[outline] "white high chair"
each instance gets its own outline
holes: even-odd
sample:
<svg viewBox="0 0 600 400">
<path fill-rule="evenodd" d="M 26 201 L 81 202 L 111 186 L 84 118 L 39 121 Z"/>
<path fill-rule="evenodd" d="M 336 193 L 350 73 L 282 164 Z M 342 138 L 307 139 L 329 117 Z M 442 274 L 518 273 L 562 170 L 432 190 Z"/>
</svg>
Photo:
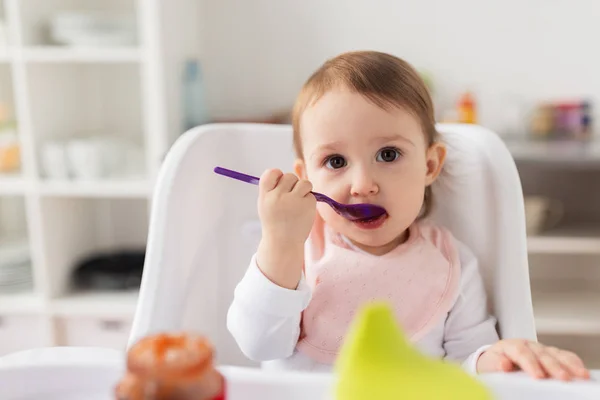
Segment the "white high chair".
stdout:
<svg viewBox="0 0 600 400">
<path fill-rule="evenodd" d="M 226 312 L 232 300 L 234 288 L 243 275 L 260 239 L 260 225 L 256 211 L 257 187 L 216 175 L 212 170 L 216 165 L 259 176 L 266 168 L 278 167 L 285 171 L 291 171 L 294 159 L 290 126 L 250 124 L 214 124 L 195 128 L 183 135 L 171 149 L 162 167 L 153 200 L 146 260 L 138 305 L 130 338 L 129 345 L 144 335 L 163 331 L 192 330 L 208 335 L 216 345 L 219 363 L 230 365 L 254 365 L 244 357 L 226 328 Z M 488 294 L 491 311 L 498 319 L 500 337 L 536 339 L 529 282 L 523 199 L 519 177 L 512 158 L 502 141 L 493 132 L 478 126 L 439 124 L 438 129 L 448 146 L 448 157 L 443 173 L 433 187 L 435 205 L 431 217 L 450 229 L 457 238 L 469 246 L 478 258 Z"/>
</svg>

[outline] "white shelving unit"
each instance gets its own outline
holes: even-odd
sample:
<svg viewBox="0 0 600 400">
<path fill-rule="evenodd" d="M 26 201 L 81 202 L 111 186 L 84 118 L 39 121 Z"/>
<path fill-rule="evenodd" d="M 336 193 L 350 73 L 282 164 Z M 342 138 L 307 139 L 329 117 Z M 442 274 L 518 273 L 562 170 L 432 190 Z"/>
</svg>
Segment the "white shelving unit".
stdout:
<svg viewBox="0 0 600 400">
<path fill-rule="evenodd" d="M 71 49 L 51 48 L 33 46 L 22 51 L 22 56 L 25 62 L 34 63 L 103 63 L 108 64 L 112 63 L 116 64 L 121 63 L 137 63 L 142 61 L 142 55 L 139 49 L 83 49 L 75 48 Z"/>
<path fill-rule="evenodd" d="M 581 254 L 595 255 L 600 256 L 600 229 L 582 226 L 578 227 L 574 227 L 551 230 L 543 234 L 537 235 L 529 238 L 528 247 L 528 251 L 533 254 L 556 254 L 560 255 Z"/>
<path fill-rule="evenodd" d="M 515 139 L 507 139 L 507 145 L 514 157 L 518 160 L 544 162 L 561 163 L 563 167 L 567 165 L 600 164 L 600 141 L 584 142 L 564 140 L 551 141 L 539 140 Z"/>
<path fill-rule="evenodd" d="M 589 291 L 585 291 L 579 292 L 574 290 L 563 292 L 559 291 L 553 292 L 540 293 L 535 296 L 535 303 L 536 311 L 538 315 L 536 320 L 537 328 L 542 334 L 567 335 L 577 336 L 584 335 L 600 336 L 600 293 Z"/>
<path fill-rule="evenodd" d="M 525 195 L 543 196 L 560 201 L 564 210 L 562 221 L 555 227 L 528 238 L 535 315 L 539 337 L 545 342 L 576 351 L 591 367 L 600 368 L 600 352 L 595 350 L 600 340 L 600 201 L 600 141 L 580 142 L 549 142 L 526 140 L 507 140 L 507 144 L 517 163 L 521 177 Z"/>
<path fill-rule="evenodd" d="M 200 54 L 200 37 L 194 30 L 200 16 L 198 2 L 183 0 L 164 2 L 157 0 L 0 0 L 0 18 L 7 27 L 8 45 L 0 48 L 0 102 L 8 104 L 15 117 L 21 153 L 21 166 L 18 172 L 0 176 L 0 252 L 16 241 L 26 242 L 29 246 L 33 279 L 32 290 L 4 293 L 0 284 L 0 355 L 21 349 L 50 345 L 103 345 L 124 349 L 137 300 L 137 291 L 75 291 L 71 283 L 72 271 L 83 258 L 99 252 L 144 248 L 148 229 L 148 214 L 154 182 L 161 162 L 169 147 L 180 133 L 180 80 L 184 59 Z M 47 142 L 83 137 L 92 132 L 108 138 L 126 139 L 141 150 L 141 173 L 131 176 L 84 180 L 64 179 L 48 179 L 42 160 L 42 149 Z M 59 11 L 89 11 L 112 12 L 132 16 L 136 23 L 137 44 L 125 47 L 75 47 L 54 45 L 48 39 L 47 28 L 50 17 Z"/>
</svg>

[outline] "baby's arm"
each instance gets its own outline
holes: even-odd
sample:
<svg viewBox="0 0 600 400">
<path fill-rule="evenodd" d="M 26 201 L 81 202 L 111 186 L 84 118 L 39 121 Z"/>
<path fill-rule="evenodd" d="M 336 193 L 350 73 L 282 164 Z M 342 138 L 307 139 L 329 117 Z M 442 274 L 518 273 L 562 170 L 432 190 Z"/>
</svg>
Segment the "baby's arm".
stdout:
<svg viewBox="0 0 600 400">
<path fill-rule="evenodd" d="M 522 339 L 499 340 L 495 327 L 495 319 L 488 315 L 485 290 L 475 257 L 464 245 L 458 243 L 462 265 L 461 293 L 446 322 L 444 344 L 448 358 L 462 362 L 465 369 L 472 373 L 483 372 L 508 372 L 521 368 L 534 378 L 549 377 L 566 380 L 575 379 L 589 379 L 589 372 L 579 357 L 573 353 Z"/>
<path fill-rule="evenodd" d="M 267 170 L 260 178 L 259 189 L 258 210 L 262 227 L 262 237 L 256 254 L 252 259 L 246 274 L 235 290 L 233 302 L 228 312 L 227 325 L 243 353 L 249 358 L 255 361 L 266 361 L 286 358 L 292 355 L 299 337 L 301 314 L 310 301 L 310 292 L 303 281 L 304 249 L 316 215 L 316 199 L 311 193 L 312 185 L 307 180 L 299 180 L 294 174 L 284 174 L 278 170 Z"/>
<path fill-rule="evenodd" d="M 496 319 L 488 313 L 487 298 L 477 259 L 471 251 L 463 244 L 456 240 L 461 262 L 461 280 L 459 296 L 447 319 L 445 327 L 444 346 L 446 353 L 446 358 L 463 363 L 464 368 L 469 372 L 476 373 L 477 360 L 483 351 L 500 339 L 495 327 Z"/>
<path fill-rule="evenodd" d="M 227 315 L 227 326 L 241 350 L 249 359 L 259 362 L 286 358 L 292 355 L 299 337 L 300 329 L 301 312 L 308 306 L 311 294 L 309 289 L 302 278 L 295 290 L 287 289 L 277 285 L 268 279 L 257 266 L 256 256 L 251 259 L 250 265 L 244 277 L 235 289 L 234 298 Z"/>
</svg>

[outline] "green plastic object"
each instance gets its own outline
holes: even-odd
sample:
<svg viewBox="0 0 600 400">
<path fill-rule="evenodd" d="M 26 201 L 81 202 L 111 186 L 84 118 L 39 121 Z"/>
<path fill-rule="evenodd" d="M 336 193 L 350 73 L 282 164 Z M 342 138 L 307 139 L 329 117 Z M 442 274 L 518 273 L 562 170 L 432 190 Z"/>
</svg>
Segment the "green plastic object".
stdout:
<svg viewBox="0 0 600 400">
<path fill-rule="evenodd" d="M 485 400 L 492 399 L 492 395 L 484 385 L 457 365 L 423 355 L 408 342 L 395 320 L 391 309 L 387 304 L 375 303 L 363 308 L 354 321 L 343 345 L 335 366 L 337 378 L 335 393 L 335 400 L 403 400 L 424 399 L 465 400 Z"/>
</svg>

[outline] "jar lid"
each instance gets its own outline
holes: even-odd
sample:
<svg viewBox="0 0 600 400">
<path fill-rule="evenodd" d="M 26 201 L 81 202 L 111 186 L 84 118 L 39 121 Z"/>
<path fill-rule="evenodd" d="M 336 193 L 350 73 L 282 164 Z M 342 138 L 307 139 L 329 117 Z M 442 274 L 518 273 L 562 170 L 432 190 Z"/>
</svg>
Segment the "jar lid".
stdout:
<svg viewBox="0 0 600 400">
<path fill-rule="evenodd" d="M 142 338 L 129 350 L 127 358 L 127 366 L 130 371 L 144 379 L 150 379 L 158 381 L 181 380 L 196 379 L 212 368 L 214 350 L 213 346 L 206 337 L 189 334 L 159 334 Z"/>
</svg>

